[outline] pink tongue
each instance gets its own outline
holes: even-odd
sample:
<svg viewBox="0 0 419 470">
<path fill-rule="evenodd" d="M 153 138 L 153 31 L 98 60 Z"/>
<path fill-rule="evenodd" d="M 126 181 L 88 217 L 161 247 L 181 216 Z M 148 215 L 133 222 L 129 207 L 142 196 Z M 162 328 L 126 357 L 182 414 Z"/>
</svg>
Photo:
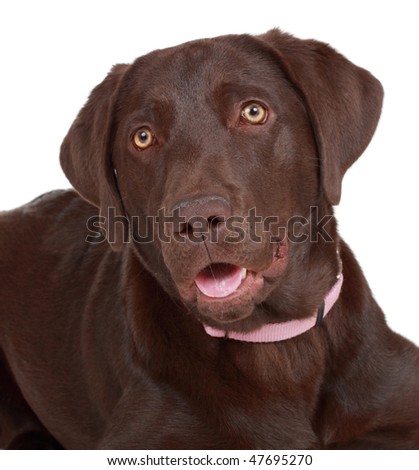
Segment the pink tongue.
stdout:
<svg viewBox="0 0 419 470">
<path fill-rule="evenodd" d="M 243 269 L 238 266 L 227 264 L 217 263 L 219 264 L 212 264 L 200 272 L 196 277 L 195 282 L 199 290 L 205 295 L 209 297 L 221 298 L 229 295 L 238 289 L 242 281 Z"/>
</svg>

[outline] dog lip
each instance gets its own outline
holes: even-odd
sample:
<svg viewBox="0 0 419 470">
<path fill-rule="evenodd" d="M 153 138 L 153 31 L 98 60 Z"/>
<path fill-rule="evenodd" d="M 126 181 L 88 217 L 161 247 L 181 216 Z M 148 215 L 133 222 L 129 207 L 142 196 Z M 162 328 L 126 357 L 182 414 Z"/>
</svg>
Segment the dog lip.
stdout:
<svg viewBox="0 0 419 470">
<path fill-rule="evenodd" d="M 288 244 L 286 242 L 277 242 L 272 253 L 271 263 L 263 269 L 257 269 L 249 263 L 241 264 L 239 260 L 229 261 L 217 261 L 217 263 L 211 263 L 197 271 L 195 276 L 190 281 L 190 283 L 175 283 L 181 299 L 187 302 L 197 303 L 198 309 L 200 304 L 211 305 L 215 308 L 220 307 L 225 304 L 237 301 L 239 304 L 241 298 L 246 297 L 250 301 L 255 298 L 262 289 L 265 281 L 271 281 L 279 276 L 287 265 L 288 251 Z M 209 270 L 214 265 L 223 266 L 228 269 L 237 270 L 236 275 L 240 272 L 245 274 L 239 283 L 236 278 L 236 283 L 230 291 L 225 293 L 221 288 L 217 295 L 206 295 L 205 290 L 200 286 L 196 282 L 202 272 Z"/>
<path fill-rule="evenodd" d="M 245 319 L 253 313 L 255 298 L 262 292 L 264 281 L 262 274 L 248 271 L 246 276 L 242 281 L 240 285 L 236 290 L 225 297 L 220 297 L 216 298 L 207 296 L 195 288 L 196 302 L 200 315 L 202 323 L 229 324 Z"/>
<path fill-rule="evenodd" d="M 232 287 L 230 291 L 224 290 L 222 286 L 218 289 L 219 295 L 206 295 L 212 292 L 210 291 L 206 291 L 199 282 L 197 284 L 197 279 L 204 270 L 209 269 L 209 265 L 200 271 L 195 278 L 191 285 L 181 285 L 177 284 L 177 288 L 181 297 L 185 301 L 200 304 L 212 305 L 216 308 L 220 306 L 240 299 L 244 293 L 254 289 L 252 289 L 255 280 L 259 280 L 260 287 L 254 290 L 258 290 L 262 287 L 263 279 L 263 272 L 265 271 L 256 272 L 241 266 L 228 263 L 218 263 L 232 266 L 232 269 L 237 270 L 237 278 L 240 274 L 240 280 L 235 279 L 237 284 Z"/>
<path fill-rule="evenodd" d="M 199 272 L 195 279 L 195 284 L 201 294 L 211 298 L 225 298 L 231 295 L 239 289 L 249 273 L 246 268 L 227 263 L 212 263 Z"/>
<path fill-rule="evenodd" d="M 233 300 L 242 296 L 245 291 L 249 291 L 254 286 L 254 282 L 258 277 L 261 281 L 262 279 L 261 273 L 252 272 L 246 269 L 246 275 L 240 279 L 240 281 L 235 289 L 227 293 L 227 295 L 211 296 L 201 290 L 195 281 L 195 291 L 200 302 L 212 303 L 217 304 L 222 304 L 228 301 Z M 237 266 L 240 276 L 243 276 L 242 273 L 245 268 L 241 268 Z"/>
</svg>

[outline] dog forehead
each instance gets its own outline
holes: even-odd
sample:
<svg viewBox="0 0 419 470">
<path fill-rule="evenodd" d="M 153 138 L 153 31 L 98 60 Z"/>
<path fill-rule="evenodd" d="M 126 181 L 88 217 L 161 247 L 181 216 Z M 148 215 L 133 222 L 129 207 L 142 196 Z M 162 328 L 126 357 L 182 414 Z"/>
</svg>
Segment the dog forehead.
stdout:
<svg viewBox="0 0 419 470">
<path fill-rule="evenodd" d="M 139 58 L 133 63 L 130 78 L 131 87 L 132 91 L 146 94 L 157 99 L 171 98 L 174 94 L 184 96 L 193 95 L 197 100 L 207 88 L 211 90 L 223 83 L 246 85 L 250 84 L 259 85 L 273 83 L 277 80 L 280 72 L 278 66 L 273 60 L 252 38 L 245 35 L 240 35 L 198 40 L 170 48 L 155 51 Z"/>
</svg>

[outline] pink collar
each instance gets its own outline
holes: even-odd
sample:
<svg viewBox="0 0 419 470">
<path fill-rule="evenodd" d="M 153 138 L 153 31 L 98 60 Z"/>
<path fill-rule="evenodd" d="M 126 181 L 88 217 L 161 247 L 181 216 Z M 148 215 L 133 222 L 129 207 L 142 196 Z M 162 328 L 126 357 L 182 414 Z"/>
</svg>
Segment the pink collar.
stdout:
<svg viewBox="0 0 419 470">
<path fill-rule="evenodd" d="M 280 323 L 267 324 L 262 326 L 258 329 L 250 332 L 228 332 L 204 324 L 204 328 L 207 334 L 213 337 L 233 339 L 240 341 L 256 343 L 266 343 L 282 341 L 295 337 L 309 330 L 321 322 L 321 321 L 329 312 L 337 300 L 340 294 L 343 281 L 343 275 L 341 274 L 334 285 L 326 296 L 322 305 L 313 315 L 307 318 Z"/>
</svg>

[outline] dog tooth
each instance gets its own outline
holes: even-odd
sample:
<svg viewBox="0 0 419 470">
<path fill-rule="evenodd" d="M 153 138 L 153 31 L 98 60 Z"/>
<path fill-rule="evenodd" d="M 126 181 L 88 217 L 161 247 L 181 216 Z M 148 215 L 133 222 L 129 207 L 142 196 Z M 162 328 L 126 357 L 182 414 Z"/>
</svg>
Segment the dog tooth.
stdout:
<svg viewBox="0 0 419 470">
<path fill-rule="evenodd" d="M 247 270 L 246 268 L 242 268 L 242 272 L 241 279 L 243 280 L 245 279 L 247 274 Z"/>
</svg>

